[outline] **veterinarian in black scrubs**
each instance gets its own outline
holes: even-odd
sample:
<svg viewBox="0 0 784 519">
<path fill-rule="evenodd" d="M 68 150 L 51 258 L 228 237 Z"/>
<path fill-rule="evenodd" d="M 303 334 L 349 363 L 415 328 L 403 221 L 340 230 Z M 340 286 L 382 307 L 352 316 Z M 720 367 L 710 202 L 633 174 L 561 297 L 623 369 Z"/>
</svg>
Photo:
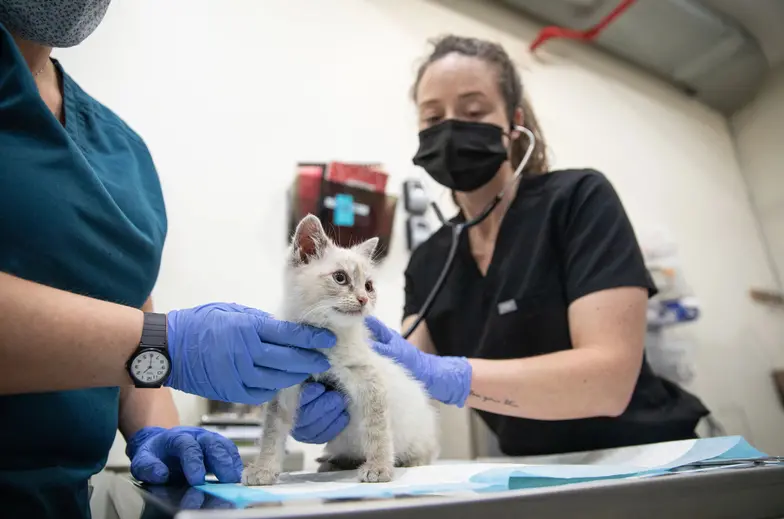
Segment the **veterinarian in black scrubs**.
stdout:
<svg viewBox="0 0 784 519">
<path fill-rule="evenodd" d="M 644 358 L 647 299 L 656 293 L 627 215 L 610 182 L 600 172 L 589 169 L 549 171 L 543 139 L 532 110 L 523 97 L 520 76 L 502 47 L 477 39 L 448 36 L 437 41 L 431 55 L 420 68 L 412 94 L 419 113 L 420 147 L 413 161 L 451 191 L 460 210 L 454 223 L 477 216 L 509 181 L 528 147 L 526 135 L 513 128 L 522 124 L 536 136 L 536 146 L 520 180 L 484 222 L 463 234 L 453 269 L 426 320 L 411 334 L 410 343 L 373 318 L 368 322 L 377 339 L 376 350 L 399 361 L 424 383 L 434 399 L 477 410 L 498 438 L 501 450 L 508 455 L 531 455 L 567 452 L 693 438 L 698 421 L 709 413 L 697 398 L 653 373 Z M 451 228 L 443 227 L 413 252 L 406 273 L 403 330 L 412 323 L 441 271 L 451 243 Z M 318 397 L 303 400 L 301 420 L 295 432 L 301 440 L 325 441 L 336 434 L 346 420 L 344 407 L 336 404 L 338 396 L 317 387 L 308 390 Z"/>
</svg>

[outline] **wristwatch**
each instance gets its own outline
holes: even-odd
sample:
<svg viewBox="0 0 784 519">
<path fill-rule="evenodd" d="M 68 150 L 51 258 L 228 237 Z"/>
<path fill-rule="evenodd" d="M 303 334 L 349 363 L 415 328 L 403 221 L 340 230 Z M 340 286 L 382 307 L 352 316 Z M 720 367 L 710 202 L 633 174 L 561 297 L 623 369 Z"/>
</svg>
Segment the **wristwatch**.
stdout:
<svg viewBox="0 0 784 519">
<path fill-rule="evenodd" d="M 139 388 L 160 388 L 171 372 L 171 361 L 168 350 L 167 331 L 167 318 L 165 314 L 145 312 L 142 335 L 139 345 L 126 363 L 126 368 L 135 386 Z"/>
</svg>

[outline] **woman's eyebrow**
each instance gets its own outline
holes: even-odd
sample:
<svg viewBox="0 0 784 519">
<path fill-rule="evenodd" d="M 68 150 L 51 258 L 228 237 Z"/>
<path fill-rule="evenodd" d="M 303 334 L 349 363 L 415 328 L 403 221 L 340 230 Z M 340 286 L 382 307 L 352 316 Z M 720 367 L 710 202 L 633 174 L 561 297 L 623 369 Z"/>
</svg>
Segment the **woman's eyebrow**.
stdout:
<svg viewBox="0 0 784 519">
<path fill-rule="evenodd" d="M 462 100 L 469 98 L 485 98 L 487 97 L 484 92 L 480 91 L 470 91 L 459 94 L 458 98 Z"/>
</svg>

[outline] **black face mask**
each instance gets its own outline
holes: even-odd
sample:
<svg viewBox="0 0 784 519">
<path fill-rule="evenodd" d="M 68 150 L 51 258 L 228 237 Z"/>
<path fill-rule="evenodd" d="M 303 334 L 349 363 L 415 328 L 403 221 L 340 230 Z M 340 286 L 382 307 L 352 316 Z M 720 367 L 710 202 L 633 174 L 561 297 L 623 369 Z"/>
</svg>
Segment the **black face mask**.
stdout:
<svg viewBox="0 0 784 519">
<path fill-rule="evenodd" d="M 500 167 L 507 158 L 507 150 L 503 142 L 503 129 L 498 125 L 449 119 L 434 126 L 421 131 L 419 135 L 420 143 L 419 149 L 413 159 L 414 164 L 423 168 L 437 182 L 450 189 L 462 192 L 471 192 L 487 184 L 495 175 Z"/>
</svg>

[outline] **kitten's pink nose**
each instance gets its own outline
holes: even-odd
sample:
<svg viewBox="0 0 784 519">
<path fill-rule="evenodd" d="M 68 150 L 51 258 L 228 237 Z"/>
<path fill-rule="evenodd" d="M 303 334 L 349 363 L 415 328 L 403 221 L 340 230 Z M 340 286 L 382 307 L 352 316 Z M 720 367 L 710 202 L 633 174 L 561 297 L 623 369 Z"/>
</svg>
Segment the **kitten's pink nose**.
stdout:
<svg viewBox="0 0 784 519">
<path fill-rule="evenodd" d="M 368 301 L 368 297 L 366 296 L 357 295 L 356 297 L 361 306 L 365 306 Z"/>
</svg>

